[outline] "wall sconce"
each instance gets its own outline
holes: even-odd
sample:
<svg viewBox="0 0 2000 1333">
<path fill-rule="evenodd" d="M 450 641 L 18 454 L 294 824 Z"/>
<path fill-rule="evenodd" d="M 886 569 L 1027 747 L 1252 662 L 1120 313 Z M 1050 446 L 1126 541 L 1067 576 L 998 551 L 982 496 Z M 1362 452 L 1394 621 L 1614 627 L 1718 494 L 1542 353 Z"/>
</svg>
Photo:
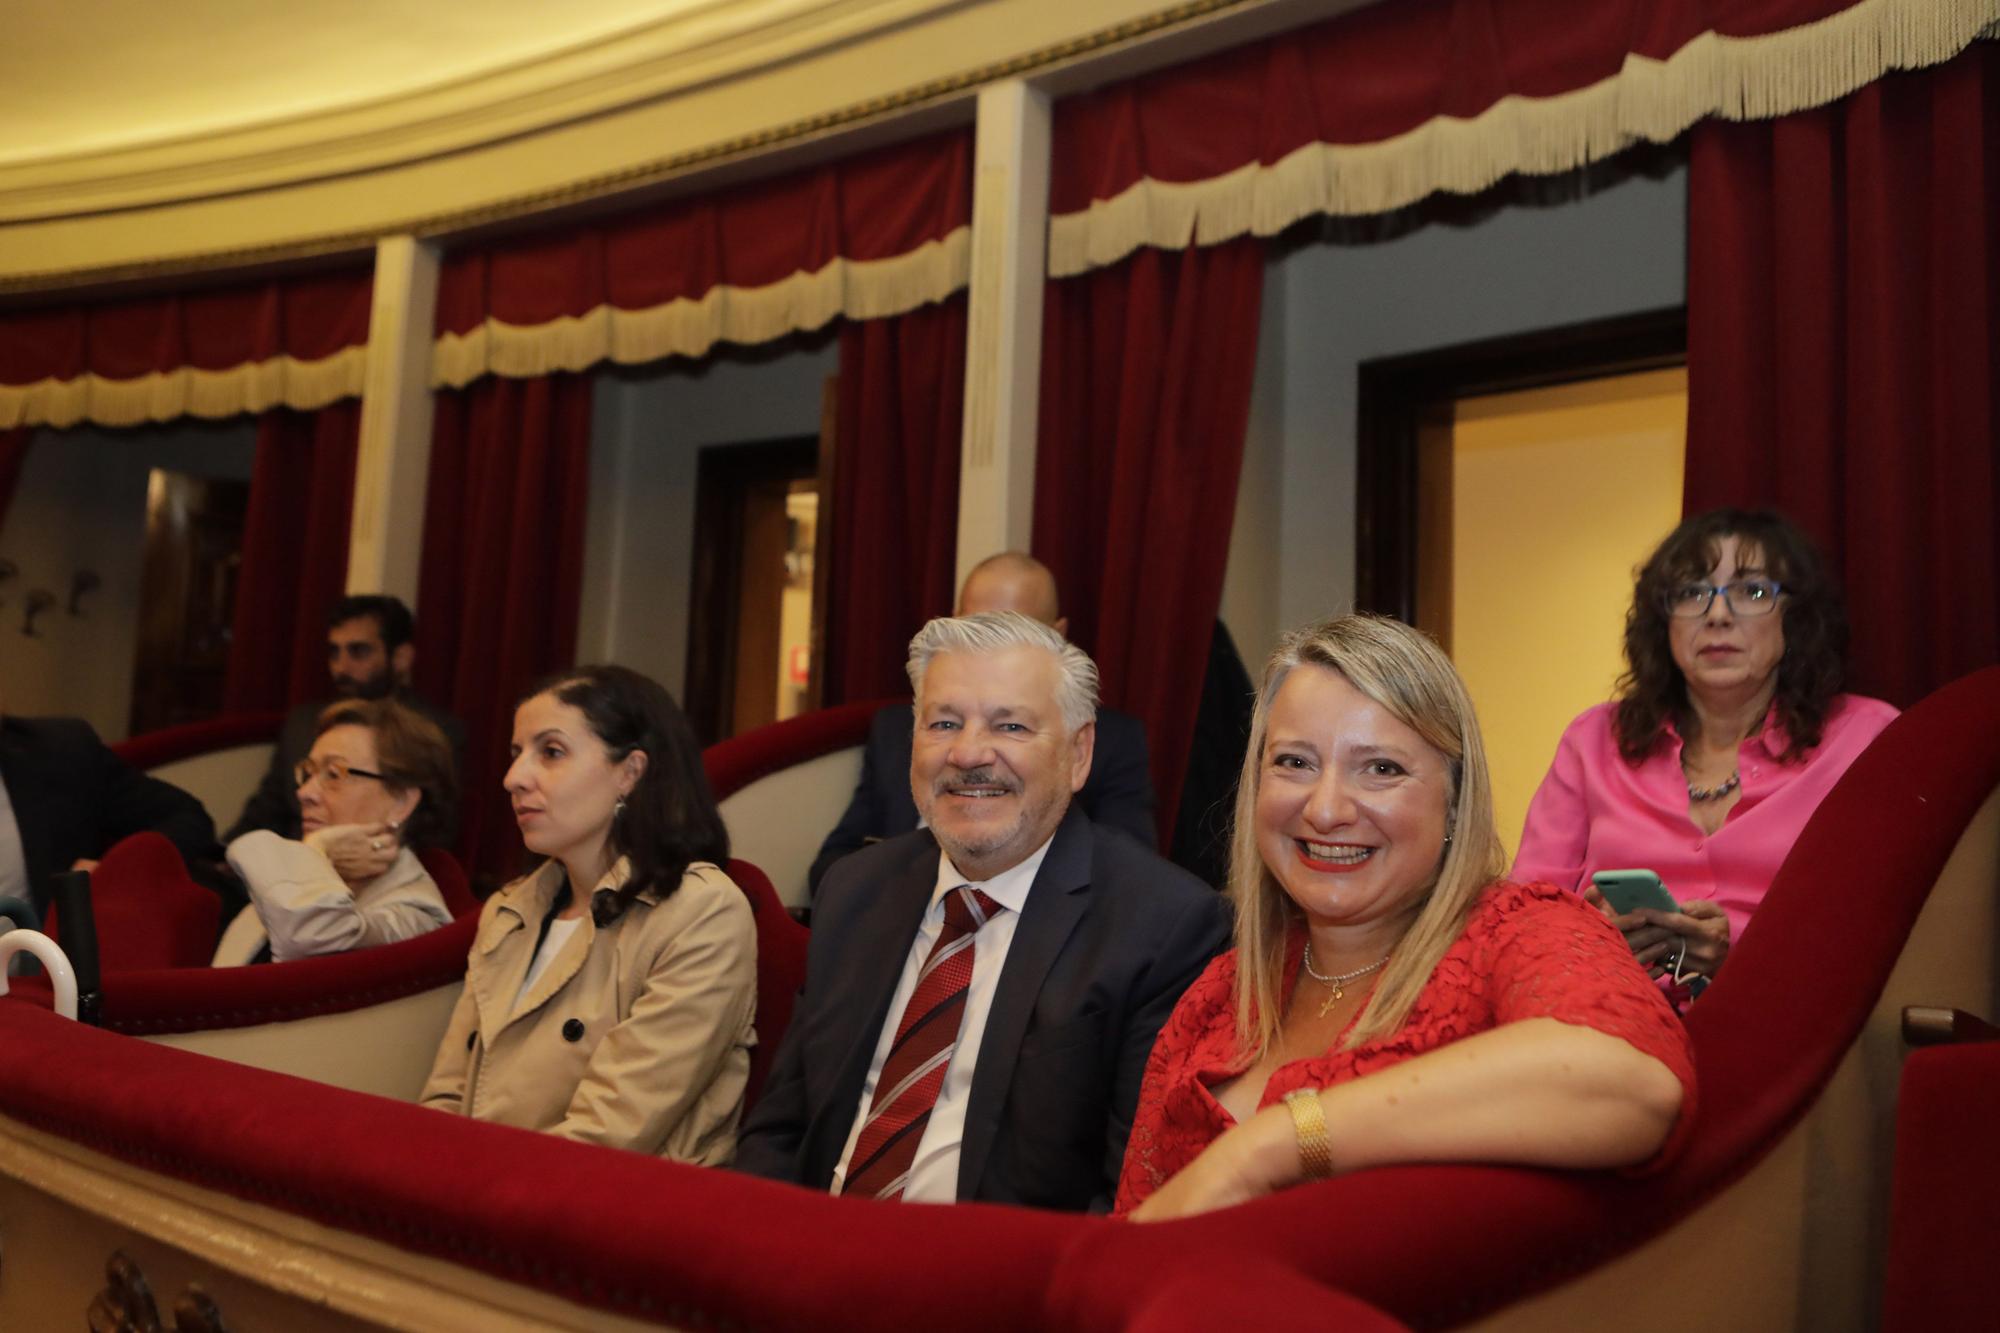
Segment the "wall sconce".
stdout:
<svg viewBox="0 0 2000 1333">
<path fill-rule="evenodd" d="M 68 614 L 73 617 L 82 617 L 81 600 L 85 595 L 102 587 L 102 579 L 94 570 L 84 569 L 76 572 L 73 577 L 68 605 Z"/>
<path fill-rule="evenodd" d="M 24 619 L 21 632 L 26 637 L 41 637 L 34 624 L 38 617 L 56 604 L 56 597 L 50 590 L 38 588 L 30 591 L 27 596 Z"/>
</svg>

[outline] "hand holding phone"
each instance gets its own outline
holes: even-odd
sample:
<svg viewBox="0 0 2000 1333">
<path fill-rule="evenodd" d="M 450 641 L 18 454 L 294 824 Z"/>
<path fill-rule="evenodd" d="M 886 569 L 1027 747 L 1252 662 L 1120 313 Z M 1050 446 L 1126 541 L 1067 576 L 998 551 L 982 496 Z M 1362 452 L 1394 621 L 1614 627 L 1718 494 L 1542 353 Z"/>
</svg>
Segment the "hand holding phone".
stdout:
<svg viewBox="0 0 2000 1333">
<path fill-rule="evenodd" d="M 1645 908 L 1671 913 L 1680 912 L 1679 905 L 1665 888 L 1657 873 L 1647 869 L 1623 869 L 1594 872 L 1592 882 L 1616 914 L 1623 915 Z"/>
<path fill-rule="evenodd" d="M 1646 869 L 1624 869 L 1594 872 L 1592 883 L 1606 905 L 1618 916 L 1626 916 L 1643 909 L 1670 914 L 1681 913 L 1680 906 L 1666 889 L 1656 872 Z M 1627 942 L 1655 975 L 1670 974 L 1681 982 L 1688 941 L 1663 927 L 1648 923 L 1627 928 Z"/>
</svg>

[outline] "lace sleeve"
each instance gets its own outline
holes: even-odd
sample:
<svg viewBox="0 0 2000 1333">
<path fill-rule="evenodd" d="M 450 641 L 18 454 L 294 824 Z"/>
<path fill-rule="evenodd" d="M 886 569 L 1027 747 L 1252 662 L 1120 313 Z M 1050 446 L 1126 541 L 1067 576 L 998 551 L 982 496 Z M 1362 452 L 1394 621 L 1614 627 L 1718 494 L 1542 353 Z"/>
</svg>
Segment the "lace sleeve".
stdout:
<svg viewBox="0 0 2000 1333">
<path fill-rule="evenodd" d="M 1578 899 L 1544 885 L 1499 884 L 1492 889 L 1491 910 L 1482 913 L 1478 924 L 1484 927 L 1486 963 L 1496 1025 L 1542 1016 L 1603 1032 L 1662 1062 L 1681 1082 L 1684 1092 L 1680 1116 L 1668 1143 L 1647 1167 L 1657 1166 L 1676 1149 L 1695 1113 L 1695 1080 L 1691 1048 L 1683 1024 L 1632 955 L 1619 933 L 1596 911 Z"/>
</svg>

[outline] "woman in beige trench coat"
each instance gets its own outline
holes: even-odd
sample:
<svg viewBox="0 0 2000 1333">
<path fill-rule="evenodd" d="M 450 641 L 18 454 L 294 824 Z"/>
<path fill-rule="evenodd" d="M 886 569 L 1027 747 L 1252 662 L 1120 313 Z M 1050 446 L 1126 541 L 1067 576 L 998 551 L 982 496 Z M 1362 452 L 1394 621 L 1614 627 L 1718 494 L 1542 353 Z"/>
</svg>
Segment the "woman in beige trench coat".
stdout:
<svg viewBox="0 0 2000 1333">
<path fill-rule="evenodd" d="M 595 665 L 559 677 L 517 708 L 507 789 L 526 846 L 548 861 L 487 900 L 470 953 L 466 982 L 421 1099 L 424 1105 L 560 1136 L 713 1166 L 732 1156 L 754 1037 L 756 954 L 750 905 L 725 872 L 729 842 L 685 718 L 661 685 L 623 667 Z"/>
</svg>

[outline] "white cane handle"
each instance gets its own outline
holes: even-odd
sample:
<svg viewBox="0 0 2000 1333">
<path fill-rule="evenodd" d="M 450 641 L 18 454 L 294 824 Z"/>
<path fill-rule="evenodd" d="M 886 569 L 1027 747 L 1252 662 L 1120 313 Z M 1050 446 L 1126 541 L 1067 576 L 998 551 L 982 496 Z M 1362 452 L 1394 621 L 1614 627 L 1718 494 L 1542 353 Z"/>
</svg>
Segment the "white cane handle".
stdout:
<svg viewBox="0 0 2000 1333">
<path fill-rule="evenodd" d="M 60 1016 L 73 1020 L 77 1018 L 77 986 L 73 968 L 59 945 L 50 937 L 39 931 L 16 929 L 0 934 L 0 997 L 8 994 L 7 964 L 16 953 L 29 952 L 38 958 L 50 977 L 53 989 L 55 1010 Z"/>
</svg>

